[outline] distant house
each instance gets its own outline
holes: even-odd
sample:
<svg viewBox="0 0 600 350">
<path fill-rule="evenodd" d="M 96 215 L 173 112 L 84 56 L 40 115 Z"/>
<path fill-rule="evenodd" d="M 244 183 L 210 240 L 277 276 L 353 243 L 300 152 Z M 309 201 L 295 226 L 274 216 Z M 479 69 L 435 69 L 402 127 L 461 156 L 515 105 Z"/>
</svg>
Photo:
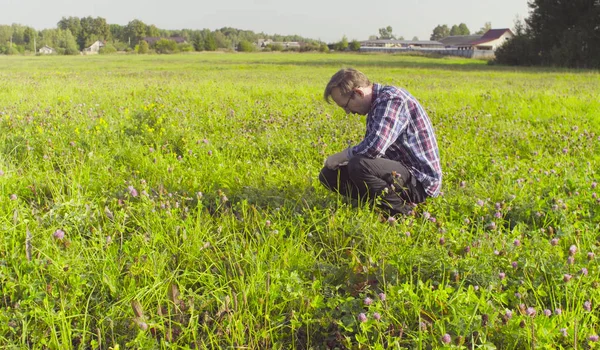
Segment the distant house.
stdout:
<svg viewBox="0 0 600 350">
<path fill-rule="evenodd" d="M 380 39 L 376 40 L 369 40 L 360 42 L 361 48 L 379 48 L 394 49 L 392 48 L 405 49 L 417 48 L 424 49 L 436 49 L 445 47 L 443 44 L 437 41 L 423 41 L 401 40 L 389 40 Z"/>
<path fill-rule="evenodd" d="M 37 51 L 41 54 L 53 54 L 57 52 L 52 48 L 46 45 L 44 46 Z"/>
<path fill-rule="evenodd" d="M 439 40 L 441 41 L 447 49 L 470 50 L 489 50 L 494 51 L 506 41 L 514 37 L 514 33 L 508 28 L 502 29 L 492 29 L 487 31 L 483 36 L 479 35 L 459 36 L 450 36 Z"/>
<path fill-rule="evenodd" d="M 478 40 L 482 38 L 482 35 L 462 35 L 460 36 L 450 36 L 443 38 L 439 40 L 444 46 L 445 48 L 450 49 L 457 49 L 462 50 L 472 48 L 470 43 Z"/>
<path fill-rule="evenodd" d="M 141 40 L 148 42 L 147 43 L 151 46 L 157 43 L 159 40 L 164 39 L 170 40 L 175 42 L 178 44 L 187 42 L 184 37 L 177 36 L 173 36 L 175 37 L 145 37 Z"/>
<path fill-rule="evenodd" d="M 513 32 L 507 28 L 502 29 L 492 29 L 488 31 L 478 40 L 474 41 L 470 43 L 473 49 L 480 50 L 495 50 L 504 43 L 515 36 Z"/>
<path fill-rule="evenodd" d="M 260 49 L 265 48 L 269 45 L 276 46 L 274 45 L 278 45 L 280 46 L 284 49 L 297 48 L 301 48 L 302 44 L 298 42 L 276 42 L 270 39 L 258 39 L 257 44 L 256 42 L 257 47 L 262 48 Z"/>
<path fill-rule="evenodd" d="M 99 40 L 95 42 L 89 47 L 84 49 L 82 53 L 85 54 L 98 54 L 101 48 L 105 46 L 105 44 Z"/>
</svg>

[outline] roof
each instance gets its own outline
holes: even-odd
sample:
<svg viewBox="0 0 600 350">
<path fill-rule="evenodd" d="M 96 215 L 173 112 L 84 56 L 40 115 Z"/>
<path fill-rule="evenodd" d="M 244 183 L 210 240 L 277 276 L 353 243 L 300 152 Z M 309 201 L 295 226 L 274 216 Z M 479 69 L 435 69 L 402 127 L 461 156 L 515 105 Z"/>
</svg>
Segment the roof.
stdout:
<svg viewBox="0 0 600 350">
<path fill-rule="evenodd" d="M 379 43 L 386 44 L 384 43 L 394 44 L 415 45 L 443 45 L 441 42 L 437 41 L 423 41 L 401 40 L 390 40 L 381 39 L 377 40 L 372 40 L 362 41 L 361 44 L 364 43 Z"/>
<path fill-rule="evenodd" d="M 473 41 L 477 41 L 483 37 L 480 35 L 467 35 L 465 36 L 449 36 L 439 40 L 443 45 L 448 46 L 457 46 L 468 45 L 472 43 Z"/>
<path fill-rule="evenodd" d="M 486 32 L 480 39 L 475 41 L 470 44 L 475 45 L 476 45 L 496 40 L 500 38 L 507 32 L 509 32 L 514 35 L 511 30 L 507 28 L 502 28 L 504 29 L 491 29 Z"/>
</svg>

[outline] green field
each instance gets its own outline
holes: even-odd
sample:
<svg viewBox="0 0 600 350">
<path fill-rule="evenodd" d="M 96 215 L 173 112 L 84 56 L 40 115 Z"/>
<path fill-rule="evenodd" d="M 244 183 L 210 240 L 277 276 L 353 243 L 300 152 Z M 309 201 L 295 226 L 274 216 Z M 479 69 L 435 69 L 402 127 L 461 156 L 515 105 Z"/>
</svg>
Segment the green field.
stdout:
<svg viewBox="0 0 600 350">
<path fill-rule="evenodd" d="M 597 348 L 596 335 L 600 333 L 599 307 L 600 204 L 595 183 L 600 181 L 600 76 L 599 72 L 498 67 L 474 60 L 387 55 L 315 54 L 206 54 L 169 56 L 0 57 L 0 289 L 0 344 L 1 348 L 79 349 L 138 348 L 345 349 L 430 348 L 445 347 L 517 349 L 530 348 Z M 341 67 L 356 67 L 376 82 L 404 87 L 424 105 L 436 130 L 444 174 L 442 195 L 418 207 L 416 215 L 389 222 L 381 221 L 377 209 L 358 207 L 326 190 L 316 179 L 326 157 L 363 138 L 366 117 L 345 115 L 340 108 L 325 103 L 321 95 L 330 77 Z"/>
</svg>

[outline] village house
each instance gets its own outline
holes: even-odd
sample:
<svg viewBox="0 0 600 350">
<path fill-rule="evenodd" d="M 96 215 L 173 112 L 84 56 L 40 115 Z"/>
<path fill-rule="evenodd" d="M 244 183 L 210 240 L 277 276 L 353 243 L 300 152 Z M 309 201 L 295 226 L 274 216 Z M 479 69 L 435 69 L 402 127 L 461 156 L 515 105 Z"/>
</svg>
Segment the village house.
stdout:
<svg viewBox="0 0 600 350">
<path fill-rule="evenodd" d="M 57 52 L 54 49 L 46 45 L 44 46 L 37 51 L 41 54 L 54 54 Z"/>
<path fill-rule="evenodd" d="M 90 47 L 86 48 L 82 51 L 82 54 L 86 55 L 89 54 L 98 54 L 101 48 L 105 46 L 106 45 L 102 42 L 98 40 L 99 41 L 94 42 Z"/>
<path fill-rule="evenodd" d="M 270 45 L 274 46 L 277 45 L 281 46 L 284 49 L 296 48 L 300 48 L 302 46 L 301 43 L 297 42 L 276 42 L 270 39 L 258 39 L 257 43 L 256 44 L 258 48 L 263 49 Z"/>
</svg>

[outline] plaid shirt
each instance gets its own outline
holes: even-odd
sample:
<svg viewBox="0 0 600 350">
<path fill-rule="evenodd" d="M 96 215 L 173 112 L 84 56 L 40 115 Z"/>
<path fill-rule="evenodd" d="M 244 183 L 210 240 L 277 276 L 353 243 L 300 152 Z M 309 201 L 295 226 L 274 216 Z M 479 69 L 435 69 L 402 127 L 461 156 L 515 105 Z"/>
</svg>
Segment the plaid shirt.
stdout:
<svg viewBox="0 0 600 350">
<path fill-rule="evenodd" d="M 373 84 L 373 95 L 371 108 L 367 116 L 367 126 L 365 138 L 361 143 L 349 149 L 349 156 L 360 155 L 370 158 L 376 158 L 380 157 L 398 161 L 407 166 L 412 175 L 422 184 L 425 191 L 430 197 L 435 197 L 439 194 L 442 180 L 442 174 L 438 147 L 432 125 L 425 111 L 418 101 L 409 93 L 405 90 L 391 86 L 385 86 L 378 84 Z"/>
</svg>

